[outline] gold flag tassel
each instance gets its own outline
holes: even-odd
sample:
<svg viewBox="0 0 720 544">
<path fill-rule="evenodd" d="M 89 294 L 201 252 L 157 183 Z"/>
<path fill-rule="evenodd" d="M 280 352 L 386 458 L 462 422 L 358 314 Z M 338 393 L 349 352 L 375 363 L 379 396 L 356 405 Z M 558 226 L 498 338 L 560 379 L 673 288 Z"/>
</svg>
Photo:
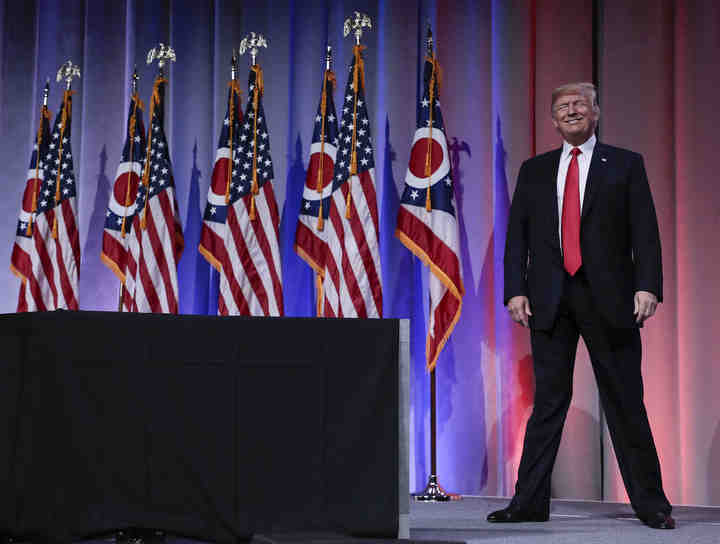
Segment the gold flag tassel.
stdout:
<svg viewBox="0 0 720 544">
<path fill-rule="evenodd" d="M 52 239 L 58 239 L 58 223 L 57 216 L 58 212 L 57 207 L 61 197 L 61 190 L 60 185 L 62 172 L 61 163 L 62 165 L 63 143 L 63 139 L 68 120 L 71 119 L 71 106 L 72 108 L 71 96 L 75 92 L 70 90 L 65 90 L 63 96 L 63 101 L 59 141 L 58 158 L 59 160 L 56 181 L 55 204 L 53 218 Z"/>
<path fill-rule="evenodd" d="M 168 81 L 164 77 L 158 76 L 154 82 L 149 115 L 150 121 L 148 129 L 147 145 L 145 165 L 143 173 L 142 182 L 146 189 L 145 199 L 143 213 L 140 224 L 141 229 L 144 230 L 147 228 L 147 214 L 149 197 L 150 153 L 151 149 L 153 122 L 155 108 L 160 104 L 159 85 Z"/>
<path fill-rule="evenodd" d="M 41 111 L 41 117 L 36 140 L 37 142 L 37 150 L 32 203 L 30 216 L 26 231 L 27 236 L 32 236 L 34 218 L 37 211 L 37 202 L 40 185 L 39 177 L 40 151 L 43 138 L 43 129 L 44 119 L 51 119 L 51 114 L 46 105 L 43 105 Z"/>
<path fill-rule="evenodd" d="M 131 186 L 133 167 L 134 145 L 134 138 L 136 129 L 137 117 L 137 109 L 143 110 L 144 108 L 142 102 L 135 92 L 132 97 L 133 105 L 133 112 L 130 118 L 129 125 L 129 167 L 127 175 L 126 187 L 126 191 L 123 216 L 121 228 L 121 237 L 126 238 L 126 229 L 127 211 L 132 202 L 130 198 Z"/>
<path fill-rule="evenodd" d="M 425 176 L 428 180 L 428 184 L 426 192 L 426 211 L 430 213 L 432 209 L 431 200 L 431 191 L 432 157 L 433 141 L 432 134 L 434 118 L 435 89 L 436 83 L 436 72 L 438 65 L 434 52 L 431 57 L 426 57 L 426 61 L 431 62 L 432 66 L 431 76 L 429 84 L 429 118 L 428 127 L 427 146 L 425 166 Z"/>
<path fill-rule="evenodd" d="M 234 144 L 233 130 L 235 115 L 235 95 L 239 98 L 240 92 L 239 85 L 236 79 L 232 79 L 228 85 L 230 88 L 230 96 L 228 108 L 229 134 L 228 138 L 229 156 L 229 164 L 227 174 L 227 180 L 225 198 L 226 206 L 230 201 L 230 190 L 232 177 L 233 161 L 233 142 Z"/>
<path fill-rule="evenodd" d="M 321 103 L 321 147 L 320 164 L 319 164 L 316 190 L 319 194 L 319 204 L 317 228 L 318 231 L 324 231 L 323 203 L 324 166 L 325 136 L 325 131 L 328 83 L 331 87 L 330 92 L 334 91 L 335 77 L 333 72 L 329 69 L 325 71 L 322 90 Z"/>
<path fill-rule="evenodd" d="M 364 63 L 361 52 L 366 47 L 356 44 L 353 49 L 355 60 L 353 75 L 354 107 L 353 112 L 352 142 L 350 172 L 347 186 L 346 211 L 345 215 L 346 219 L 350 219 L 351 215 L 352 199 L 352 187 L 351 182 L 353 176 L 357 175 L 357 153 L 356 148 L 357 115 L 358 95 L 360 88 L 364 89 Z"/>
<path fill-rule="evenodd" d="M 253 121 L 253 155 L 252 174 L 253 178 L 250 198 L 251 196 L 250 220 L 256 220 L 256 212 L 255 197 L 259 192 L 259 183 L 257 177 L 257 122 L 259 103 L 260 98 L 263 92 L 263 73 L 261 67 L 256 64 L 250 68 L 256 74 L 255 85 L 253 92 L 253 110 L 254 114 Z"/>
</svg>

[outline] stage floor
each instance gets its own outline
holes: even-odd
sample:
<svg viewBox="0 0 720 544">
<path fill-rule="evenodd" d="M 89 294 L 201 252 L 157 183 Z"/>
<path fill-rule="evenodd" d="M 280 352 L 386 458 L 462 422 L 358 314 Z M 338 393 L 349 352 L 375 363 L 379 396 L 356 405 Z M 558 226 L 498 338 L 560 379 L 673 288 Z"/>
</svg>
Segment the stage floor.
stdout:
<svg viewBox="0 0 720 544">
<path fill-rule="evenodd" d="M 720 544 L 720 507 L 674 507 L 673 514 L 678 527 L 674 530 L 654 530 L 647 527 L 635 517 L 629 505 L 617 503 L 557 500 L 552 500 L 550 521 L 544 523 L 490 524 L 485 519 L 489 512 L 507 506 L 508 499 L 466 497 L 462 500 L 443 504 L 412 503 L 410 513 L 411 539 L 421 541 L 436 540 L 463 542 L 470 544 L 495 542 L 505 544 L 658 544 L 665 543 Z"/>
<path fill-rule="evenodd" d="M 486 522 L 485 517 L 491 511 L 505 506 L 508 499 L 473 497 L 466 497 L 459 501 L 433 504 L 410 502 L 410 540 L 353 538 L 328 534 L 258 534 L 253 537 L 252 544 L 458 544 L 484 544 L 491 543 L 516 544 L 720 544 L 720 507 L 674 507 L 673 514 L 678 526 L 674 531 L 651 530 L 635 518 L 628 504 L 582 501 L 553 500 L 551 508 L 551 519 L 545 523 L 491 524 Z M 167 537 L 167 544 L 200 544 L 196 541 Z M 110 539 L 90 541 L 85 544 L 112 544 L 115 540 Z"/>
</svg>

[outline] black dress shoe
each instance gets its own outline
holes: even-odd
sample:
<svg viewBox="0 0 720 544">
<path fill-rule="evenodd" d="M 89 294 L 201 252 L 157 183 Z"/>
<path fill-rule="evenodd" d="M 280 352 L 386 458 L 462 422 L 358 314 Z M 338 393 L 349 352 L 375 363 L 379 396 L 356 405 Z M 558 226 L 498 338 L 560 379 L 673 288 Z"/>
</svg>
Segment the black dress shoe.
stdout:
<svg viewBox="0 0 720 544">
<path fill-rule="evenodd" d="M 487 521 L 494 523 L 507 523 L 530 522 L 547 522 L 550 515 L 538 513 L 531 513 L 523 512 L 511 507 L 491 512 L 487 517 Z"/>
<path fill-rule="evenodd" d="M 668 514 L 661 512 L 657 512 L 648 516 L 644 516 L 640 519 L 648 526 L 655 529 L 675 529 L 675 520 Z"/>
</svg>

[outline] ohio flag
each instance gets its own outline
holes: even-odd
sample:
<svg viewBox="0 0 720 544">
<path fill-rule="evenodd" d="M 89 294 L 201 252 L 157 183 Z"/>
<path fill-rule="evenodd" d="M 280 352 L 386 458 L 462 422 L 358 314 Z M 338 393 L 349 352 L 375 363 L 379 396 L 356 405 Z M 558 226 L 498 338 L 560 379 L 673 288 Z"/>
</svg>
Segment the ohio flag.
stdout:
<svg viewBox="0 0 720 544">
<path fill-rule="evenodd" d="M 423 96 L 417 107 L 417 124 L 399 212 L 396 233 L 401 242 L 430 268 L 430 312 L 426 352 L 428 370 L 432 370 L 460 315 L 464 291 L 459 253 L 458 230 L 448 148 L 438 94 L 438 64 L 434 55 L 425 59 Z"/>
</svg>

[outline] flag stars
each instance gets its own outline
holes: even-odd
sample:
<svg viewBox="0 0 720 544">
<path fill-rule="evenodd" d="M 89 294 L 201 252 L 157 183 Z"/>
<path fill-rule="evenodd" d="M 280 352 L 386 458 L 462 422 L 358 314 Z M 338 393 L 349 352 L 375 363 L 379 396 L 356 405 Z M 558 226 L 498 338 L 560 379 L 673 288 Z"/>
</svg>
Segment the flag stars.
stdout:
<svg viewBox="0 0 720 544">
<path fill-rule="evenodd" d="M 425 96 L 421 102 L 422 106 L 426 108 L 429 106 L 429 102 L 427 98 Z"/>
<path fill-rule="evenodd" d="M 419 194 L 417 190 L 413 190 L 410 195 L 410 197 L 414 200 L 416 200 L 419 196 Z"/>
</svg>

